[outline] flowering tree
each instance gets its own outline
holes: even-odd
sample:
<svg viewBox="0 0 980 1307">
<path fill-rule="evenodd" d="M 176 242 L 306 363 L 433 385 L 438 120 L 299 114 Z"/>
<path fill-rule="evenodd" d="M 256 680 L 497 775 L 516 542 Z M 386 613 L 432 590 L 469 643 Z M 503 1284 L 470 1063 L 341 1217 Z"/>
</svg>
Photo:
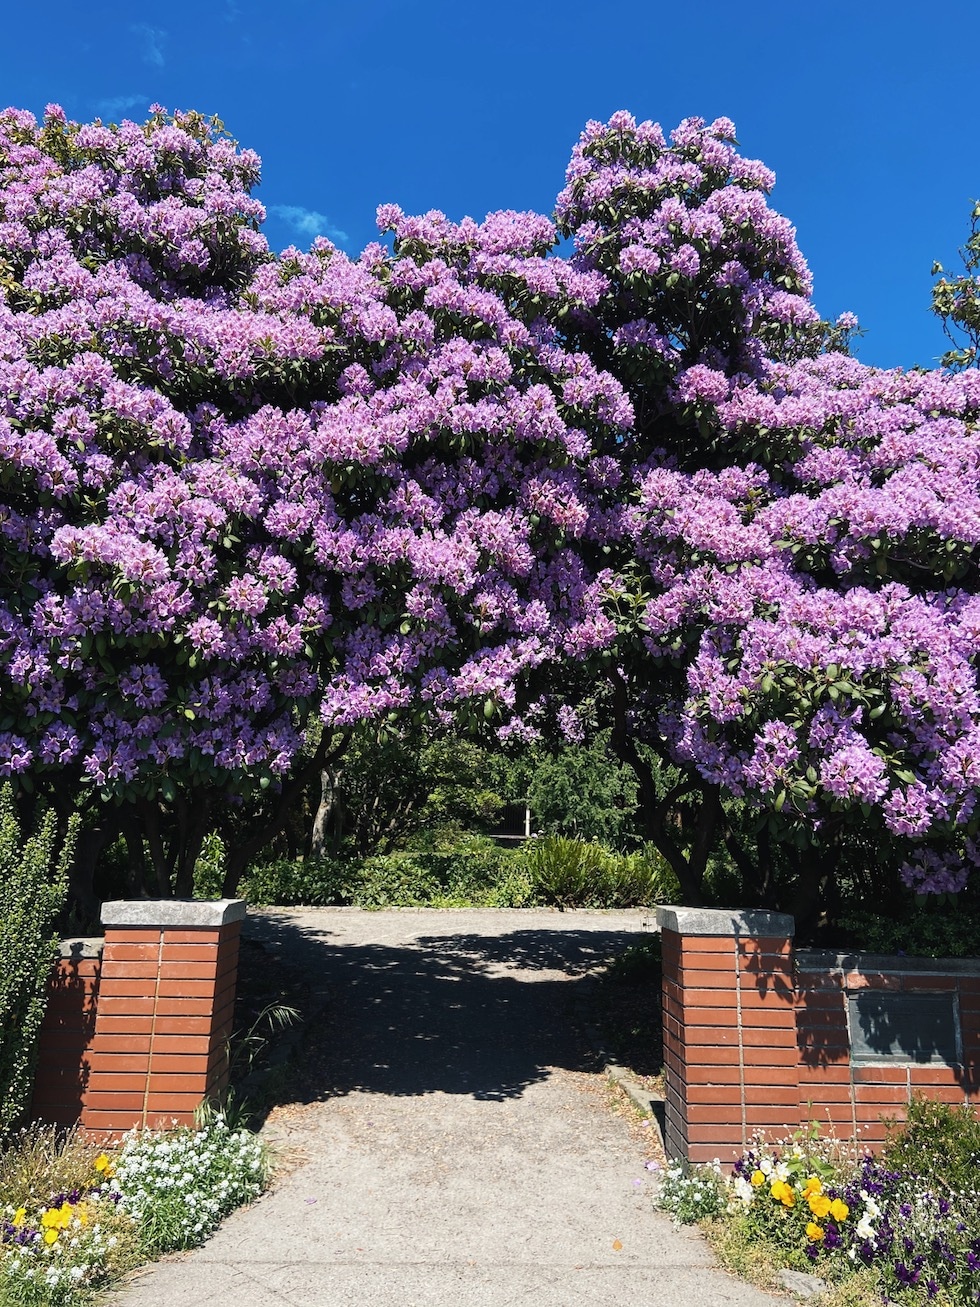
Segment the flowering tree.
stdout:
<svg viewBox="0 0 980 1307">
<path fill-rule="evenodd" d="M 838 353 L 855 322 L 820 323 L 792 227 L 768 206 L 769 171 L 737 155 L 731 122 L 688 120 L 670 137 L 623 114 L 585 129 L 552 221 L 509 211 L 459 223 L 383 206 L 379 223 L 393 238 L 352 260 L 325 241 L 272 258 L 259 231 L 258 160 L 197 114 L 81 127 L 52 107 L 41 124 L 11 109 L 0 117 L 0 364 L 6 402 L 0 420 L 0 775 L 98 798 L 139 857 L 150 847 L 157 892 L 189 892 L 195 855 L 219 805 L 268 791 L 282 803 L 358 723 L 405 716 L 445 725 L 461 717 L 528 737 L 540 728 L 549 673 L 558 726 L 574 735 L 579 700 L 596 701 L 642 788 L 649 833 L 673 864 L 688 900 L 698 901 L 708 853 L 724 841 L 759 902 L 775 897 L 764 870 L 774 848 L 841 847 L 852 827 L 871 833 L 911 886 L 954 891 L 973 855 L 979 707 L 975 678 L 978 374 L 878 373 Z M 262 832 L 234 853 L 227 889 Z M 800 858 L 800 887 L 816 883 Z"/>
<path fill-rule="evenodd" d="M 399 252 L 373 245 L 354 263 L 325 241 L 271 260 L 257 228 L 262 210 L 249 195 L 259 164 L 198 115 L 154 116 L 146 125 L 78 126 L 52 107 L 41 125 L 16 110 L 0 115 L 0 253 L 5 301 L 0 309 L 0 369 L 3 373 L 0 637 L 0 772 L 30 786 L 53 778 L 112 802 L 138 859 L 148 842 L 159 892 L 189 892 L 194 859 L 218 801 L 282 783 L 300 747 L 308 714 L 319 712 L 326 749 L 335 732 L 364 719 L 415 710 L 447 719 L 461 702 L 487 720 L 513 703 L 517 679 L 546 660 L 595 649 L 612 629 L 600 613 L 601 588 L 582 563 L 576 542 L 611 494 L 606 467 L 594 457 L 632 418 L 620 385 L 562 349 L 535 304 L 588 280 L 566 265 L 541 258 L 554 233 L 546 219 L 510 213 L 456 228 L 436 214 L 414 222 L 390 210 Z M 484 289 L 470 267 L 478 257 L 502 290 Z"/>
<path fill-rule="evenodd" d="M 957 891 L 977 857 L 975 799 L 980 757 L 975 549 L 980 518 L 977 374 L 878 372 L 836 352 L 857 322 L 845 314 L 833 330 L 820 323 L 809 298 L 810 279 L 789 224 L 765 202 L 772 174 L 735 154 L 731 123 L 685 121 L 667 144 L 658 128 L 618 113 L 607 125 L 590 124 L 576 150 L 558 209 L 561 231 L 576 240 L 575 267 L 605 278 L 596 306 L 567 316 L 566 337 L 623 380 L 637 413 L 633 429 L 611 452 L 622 470 L 623 514 L 614 533 L 612 604 L 619 631 L 609 666 L 614 743 L 641 777 L 650 832 L 675 867 L 688 900 L 697 902 L 707 855 L 723 839 L 757 902 L 774 896 L 766 877 L 774 846 L 799 848 L 796 906 L 805 907 L 851 830 L 859 826 L 910 886 L 931 892 Z M 673 766 L 675 784 L 660 787 L 642 746 Z M 733 796 L 755 811 L 753 845 L 745 845 L 744 807 L 722 801 Z"/>
</svg>

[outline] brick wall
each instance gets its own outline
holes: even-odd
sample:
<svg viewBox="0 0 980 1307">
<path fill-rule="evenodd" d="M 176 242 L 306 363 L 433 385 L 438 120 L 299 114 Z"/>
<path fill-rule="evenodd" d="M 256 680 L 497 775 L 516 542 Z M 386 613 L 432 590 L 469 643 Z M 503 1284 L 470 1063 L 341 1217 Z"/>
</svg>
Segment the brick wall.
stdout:
<svg viewBox="0 0 980 1307">
<path fill-rule="evenodd" d="M 95 1016 L 101 965 L 102 943 L 100 939 L 63 940 L 52 975 L 45 1014 L 40 1033 L 38 1060 L 32 1107 L 33 1119 L 60 1125 L 69 1125 L 78 1120 L 91 1073 L 90 1054 L 95 1032 Z"/>
<path fill-rule="evenodd" d="M 106 934 L 100 950 L 89 940 L 85 958 L 61 960 L 54 972 L 49 1010 L 42 1033 L 32 1111 L 36 1119 L 67 1123 L 77 1120 L 89 1130 L 116 1135 L 132 1127 L 191 1123 L 199 1102 L 222 1087 L 226 1073 L 226 1042 L 232 1031 L 239 939 L 245 904 L 234 900 L 210 903 L 165 901 L 106 902 L 102 914 Z"/>
<path fill-rule="evenodd" d="M 664 1057 L 666 1088 L 666 1147 L 669 1156 L 696 1161 L 735 1159 L 758 1131 L 779 1139 L 814 1119 L 843 1136 L 876 1146 L 885 1139 L 883 1115 L 901 1120 L 913 1090 L 950 1101 L 980 1103 L 980 961 L 945 962 L 793 951 L 794 919 L 775 913 L 663 908 L 658 911 L 664 954 Z M 916 1022 L 906 1030 L 898 1005 L 921 1004 Z"/>
</svg>

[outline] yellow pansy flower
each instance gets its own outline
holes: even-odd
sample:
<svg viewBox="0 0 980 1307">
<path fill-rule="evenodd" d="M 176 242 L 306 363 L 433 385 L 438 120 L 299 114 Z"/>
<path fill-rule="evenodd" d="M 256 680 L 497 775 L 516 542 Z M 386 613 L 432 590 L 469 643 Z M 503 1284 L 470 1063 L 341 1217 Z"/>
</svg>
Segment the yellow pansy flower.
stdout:
<svg viewBox="0 0 980 1307">
<path fill-rule="evenodd" d="M 786 1182 L 781 1180 L 776 1180 L 770 1187 L 770 1191 L 773 1198 L 788 1208 L 795 1206 L 796 1197 L 795 1193 L 791 1186 Z"/>
<path fill-rule="evenodd" d="M 820 1195 L 813 1195 L 808 1198 L 808 1204 L 813 1215 L 819 1219 L 823 1219 L 830 1213 L 832 1205 L 831 1200 L 822 1194 Z"/>
<path fill-rule="evenodd" d="M 765 1175 L 761 1170 L 757 1169 L 752 1173 L 750 1181 L 753 1187 L 759 1187 L 765 1183 Z"/>
<path fill-rule="evenodd" d="M 25 1223 L 27 1214 L 25 1207 L 21 1207 L 16 1210 L 12 1219 L 12 1225 L 17 1228 L 21 1226 Z"/>
<path fill-rule="evenodd" d="M 822 1193 L 823 1189 L 822 1183 L 818 1177 L 814 1176 L 810 1176 L 807 1180 L 802 1191 L 805 1198 L 809 1199 L 810 1196 L 818 1196 Z"/>
<path fill-rule="evenodd" d="M 95 1159 L 94 1166 L 97 1171 L 101 1173 L 107 1178 L 113 1174 L 114 1168 L 111 1158 L 103 1152 Z"/>
<path fill-rule="evenodd" d="M 43 1236 L 45 1244 L 52 1245 L 59 1237 L 57 1228 L 47 1228 L 45 1231 Z"/>
<path fill-rule="evenodd" d="M 830 1213 L 834 1220 L 839 1223 L 845 1221 L 849 1214 L 849 1206 L 840 1199 L 834 1199 L 830 1207 Z"/>
<path fill-rule="evenodd" d="M 807 1238 L 812 1242 L 817 1242 L 823 1239 L 824 1235 L 824 1231 L 822 1227 L 813 1222 L 809 1222 L 806 1227 Z"/>
</svg>

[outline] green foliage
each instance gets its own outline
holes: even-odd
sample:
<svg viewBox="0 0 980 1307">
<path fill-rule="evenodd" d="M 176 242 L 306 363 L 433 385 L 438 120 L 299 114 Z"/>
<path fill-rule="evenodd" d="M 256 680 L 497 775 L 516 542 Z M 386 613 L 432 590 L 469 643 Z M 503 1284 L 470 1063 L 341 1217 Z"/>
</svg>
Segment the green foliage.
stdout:
<svg viewBox="0 0 980 1307">
<path fill-rule="evenodd" d="M 536 831 L 627 847 L 638 840 L 637 825 L 638 784 L 634 773 L 613 757 L 608 748 L 609 731 L 604 731 L 588 746 L 570 745 L 552 753 L 537 749 L 510 761 L 503 783 L 512 801 L 528 801 Z"/>
<path fill-rule="evenodd" d="M 260 862 L 251 867 L 238 891 L 249 903 L 318 906 L 346 905 L 351 902 L 353 864 L 331 859 L 282 859 Z"/>
<path fill-rule="evenodd" d="M 432 737 L 432 733 L 416 726 L 395 726 L 389 723 L 359 727 L 339 762 L 325 774 L 320 827 L 314 847 L 318 855 L 353 858 L 387 854 L 420 831 L 442 828 L 484 830 L 495 824 L 505 803 L 495 784 L 498 769 L 485 749 L 457 736 Z"/>
<path fill-rule="evenodd" d="M 901 916 L 892 917 L 864 908 L 854 908 L 838 917 L 835 942 L 866 952 L 940 958 L 963 958 L 980 956 L 980 914 L 975 905 L 958 905 L 954 903 L 942 903 L 917 908 L 913 906 Z"/>
<path fill-rule="evenodd" d="M 224 842 L 218 832 L 212 832 L 205 837 L 194 868 L 194 897 L 201 899 L 219 899 L 222 895 L 222 886 L 225 869 L 225 851 Z"/>
<path fill-rule="evenodd" d="M 972 1190 L 976 1186 L 980 1165 L 980 1122 L 969 1104 L 952 1105 L 915 1095 L 909 1105 L 905 1124 L 893 1128 L 882 1159 L 890 1168 L 918 1176 L 935 1186 L 939 1192 Z"/>
<path fill-rule="evenodd" d="M 297 861 L 281 860 L 256 866 L 243 883 L 242 892 L 250 902 L 375 908 L 390 906 L 524 906 L 531 898 L 517 851 L 499 848 L 491 839 L 479 836 L 463 836 L 449 849 L 420 849 L 347 861 L 329 859 Z"/>
<path fill-rule="evenodd" d="M 73 816 L 56 863 L 57 821 L 51 810 L 41 820 L 34 835 L 22 843 L 21 830 L 10 786 L 0 788 L 0 1138 L 20 1120 L 29 1105 L 36 1059 L 38 1033 L 45 1010 L 47 990 L 58 942 L 52 928 L 67 896 L 67 872 L 77 836 L 79 817 Z"/>
<path fill-rule="evenodd" d="M 214 1127 L 220 1118 L 232 1131 L 247 1127 L 251 1124 L 254 1111 L 248 1099 L 239 1095 L 238 1084 L 252 1073 L 274 1037 L 283 1030 L 302 1021 L 302 1016 L 295 1007 L 282 1003 L 269 1003 L 261 1010 L 248 1027 L 234 1031 L 225 1045 L 227 1064 L 225 1086 L 220 1092 L 203 1101 L 195 1111 L 195 1124 L 199 1130 Z"/>
<path fill-rule="evenodd" d="M 250 902 L 323 906 L 346 905 L 369 908 L 486 906 L 499 907 L 552 906 L 563 908 L 625 908 L 667 901 L 677 884 L 661 859 L 653 851 L 624 855 L 598 845 L 552 836 L 533 840 L 517 849 L 502 848 L 483 835 L 460 836 L 449 848 L 417 849 L 356 860 L 281 860 L 255 866 L 243 883 L 242 892 Z"/>
<path fill-rule="evenodd" d="M 659 986 L 662 976 L 662 940 L 660 934 L 652 932 L 643 936 L 611 961 L 603 978 L 611 983 L 631 985 L 648 984 Z"/>
<path fill-rule="evenodd" d="M 649 905 L 667 900 L 677 884 L 662 858 L 651 850 L 638 854 L 618 854 L 597 844 L 555 836 L 546 836 L 528 843 L 524 853 L 535 897 L 539 903 L 560 908 L 622 908 Z"/>
</svg>

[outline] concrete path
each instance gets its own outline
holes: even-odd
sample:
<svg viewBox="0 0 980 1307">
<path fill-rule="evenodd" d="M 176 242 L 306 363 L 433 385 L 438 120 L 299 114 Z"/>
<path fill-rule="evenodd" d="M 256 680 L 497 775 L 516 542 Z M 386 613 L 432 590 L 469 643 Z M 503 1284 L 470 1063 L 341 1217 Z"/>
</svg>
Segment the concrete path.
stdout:
<svg viewBox="0 0 980 1307">
<path fill-rule="evenodd" d="M 718 1271 L 700 1235 L 676 1228 L 652 1207 L 655 1178 L 626 1122 L 609 1109 L 593 1052 L 576 1019 L 575 998 L 587 972 L 630 941 L 647 919 L 640 912 L 384 911 L 321 909 L 250 914 L 246 932 L 303 964 L 329 1008 L 322 1048 L 310 1050 L 304 1078 L 313 1089 L 308 1106 L 276 1110 L 263 1131 L 278 1148 L 292 1149 L 299 1162 L 251 1208 L 234 1213 L 205 1247 L 151 1267 L 113 1299 L 117 1307 L 530 1307 L 676 1307 L 681 1302 L 763 1307 L 779 1301 Z"/>
</svg>

